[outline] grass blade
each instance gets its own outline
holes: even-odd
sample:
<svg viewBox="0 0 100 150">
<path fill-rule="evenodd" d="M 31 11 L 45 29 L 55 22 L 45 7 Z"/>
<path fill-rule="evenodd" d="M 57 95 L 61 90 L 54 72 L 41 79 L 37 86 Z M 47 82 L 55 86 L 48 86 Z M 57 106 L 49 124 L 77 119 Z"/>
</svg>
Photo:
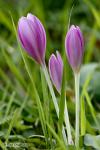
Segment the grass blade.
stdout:
<svg viewBox="0 0 100 150">
<path fill-rule="evenodd" d="M 49 129 L 58 142 L 60 146 L 63 150 L 66 150 L 66 148 L 63 142 L 62 140 L 61 142 L 61 140 L 52 127 L 47 123 L 47 125 Z"/>
</svg>

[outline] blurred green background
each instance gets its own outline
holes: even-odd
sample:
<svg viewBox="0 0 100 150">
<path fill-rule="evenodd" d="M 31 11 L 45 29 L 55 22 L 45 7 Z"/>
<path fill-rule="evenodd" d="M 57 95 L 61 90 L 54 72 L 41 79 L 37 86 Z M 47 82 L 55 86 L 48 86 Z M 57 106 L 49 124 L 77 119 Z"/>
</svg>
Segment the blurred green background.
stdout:
<svg viewBox="0 0 100 150">
<path fill-rule="evenodd" d="M 11 15 L 17 28 L 18 19 L 22 16 L 26 16 L 29 11 L 40 19 L 44 26 L 46 30 L 47 39 L 46 60 L 48 66 L 48 60 L 53 51 L 54 54 L 56 50 L 60 51 L 63 58 L 65 54 L 64 40 L 68 29 L 69 20 L 70 18 L 70 25 L 74 24 L 80 26 L 84 36 L 85 46 L 85 52 L 83 61 L 83 65 L 81 73 L 81 82 L 80 86 L 81 92 L 83 86 L 87 92 L 88 90 L 88 94 L 82 96 L 86 98 L 86 132 L 92 134 L 97 135 L 100 131 L 100 127 L 94 123 L 98 120 L 100 124 L 100 4 L 99 0 L 37 0 L 0 0 L 0 139 L 3 141 L 14 140 L 14 138 L 20 139 L 26 138 L 32 135 L 42 134 L 42 130 L 35 100 L 34 93 L 32 93 L 32 86 L 28 76 L 19 50 L 18 45 L 16 38 L 14 29 L 12 24 Z M 74 126 L 74 105 L 73 101 L 74 93 L 73 74 L 67 62 L 66 67 L 66 93 L 68 100 L 68 107 L 70 115 L 70 119 L 73 126 Z M 41 82 L 41 74 L 39 66 L 34 63 L 29 57 L 28 62 L 38 91 L 42 102 L 43 103 L 42 87 Z M 87 85 L 84 86 L 85 82 L 87 79 L 89 73 L 92 73 L 91 81 Z M 55 125 L 57 119 L 52 106 L 51 111 L 53 119 Z M 34 142 L 36 147 L 38 144 L 38 140 Z M 16 119 L 12 121 L 12 117 L 16 118 Z M 42 142 L 40 147 L 44 146 Z M 45 106 L 43 105 L 43 107 L 45 112 Z M 57 96 L 59 94 L 55 91 Z M 17 117 L 15 110 L 17 111 Z M 88 145 L 87 143 L 84 144 Z"/>
</svg>

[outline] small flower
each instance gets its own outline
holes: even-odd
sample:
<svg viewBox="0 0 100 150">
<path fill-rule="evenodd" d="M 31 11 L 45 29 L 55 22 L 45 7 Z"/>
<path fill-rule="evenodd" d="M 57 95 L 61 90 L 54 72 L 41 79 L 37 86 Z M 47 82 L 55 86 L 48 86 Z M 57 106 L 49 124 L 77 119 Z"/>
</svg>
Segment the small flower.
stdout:
<svg viewBox="0 0 100 150">
<path fill-rule="evenodd" d="M 74 72 L 78 72 L 80 69 L 80 68 L 82 61 L 84 50 L 84 45 L 83 36 L 81 31 L 79 27 L 77 25 L 76 27 L 73 25 L 72 25 L 69 30 L 66 36 L 65 41 L 65 47 L 67 56 L 69 63 L 71 66 Z"/>
<path fill-rule="evenodd" d="M 58 51 L 56 53 L 56 57 L 53 53 L 51 56 L 49 60 L 49 71 L 51 79 L 55 87 L 60 94 L 61 90 L 62 79 L 63 71 L 63 62 L 61 57 Z"/>
<path fill-rule="evenodd" d="M 44 65 L 45 58 L 46 42 L 46 35 L 45 30 L 42 24 L 39 19 L 35 16 L 31 14 L 28 14 L 27 17 L 22 17 L 19 19 L 18 26 L 18 36 L 23 48 L 27 51 L 27 52 L 37 63 L 42 65 L 43 63 Z"/>
</svg>

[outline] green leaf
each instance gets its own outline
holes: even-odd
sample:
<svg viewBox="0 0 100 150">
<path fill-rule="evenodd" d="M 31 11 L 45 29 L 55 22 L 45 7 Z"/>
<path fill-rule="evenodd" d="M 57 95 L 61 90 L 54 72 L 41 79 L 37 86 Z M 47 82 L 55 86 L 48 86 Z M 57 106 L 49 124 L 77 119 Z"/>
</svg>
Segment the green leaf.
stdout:
<svg viewBox="0 0 100 150">
<path fill-rule="evenodd" d="M 84 138 L 84 143 L 86 146 L 90 146 L 98 150 L 100 149 L 100 135 L 95 136 L 88 134 L 86 134 Z"/>
<path fill-rule="evenodd" d="M 80 85 L 82 88 L 85 82 L 89 76 L 90 74 L 92 79 L 92 75 L 98 66 L 98 64 L 96 63 L 92 63 L 90 64 L 85 65 L 81 68 L 80 81 Z M 91 80 L 91 79 L 90 78 L 90 80 Z"/>
<path fill-rule="evenodd" d="M 85 92 L 85 94 L 86 100 L 90 110 L 92 116 L 96 124 L 98 124 L 98 120 L 97 122 L 95 111 L 92 105 L 91 100 L 87 92 Z"/>
</svg>

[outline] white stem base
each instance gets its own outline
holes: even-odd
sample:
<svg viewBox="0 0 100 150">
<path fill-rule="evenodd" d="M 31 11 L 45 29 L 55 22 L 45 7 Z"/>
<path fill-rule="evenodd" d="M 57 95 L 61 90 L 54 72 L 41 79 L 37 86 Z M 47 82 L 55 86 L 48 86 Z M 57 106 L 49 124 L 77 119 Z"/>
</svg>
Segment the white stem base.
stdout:
<svg viewBox="0 0 100 150">
<path fill-rule="evenodd" d="M 66 127 L 67 131 L 68 139 L 68 143 L 69 145 L 73 145 L 73 142 L 71 132 L 70 124 L 68 112 L 66 100 L 65 98 L 65 107 L 64 114 Z"/>
<path fill-rule="evenodd" d="M 79 121 L 80 107 L 79 94 L 79 84 L 80 74 L 79 73 L 75 73 L 74 77 L 75 75 L 75 94 L 76 108 L 76 119 L 75 130 L 76 128 L 75 135 L 75 143 L 77 150 L 79 147 L 79 126 L 80 122 Z"/>
</svg>

